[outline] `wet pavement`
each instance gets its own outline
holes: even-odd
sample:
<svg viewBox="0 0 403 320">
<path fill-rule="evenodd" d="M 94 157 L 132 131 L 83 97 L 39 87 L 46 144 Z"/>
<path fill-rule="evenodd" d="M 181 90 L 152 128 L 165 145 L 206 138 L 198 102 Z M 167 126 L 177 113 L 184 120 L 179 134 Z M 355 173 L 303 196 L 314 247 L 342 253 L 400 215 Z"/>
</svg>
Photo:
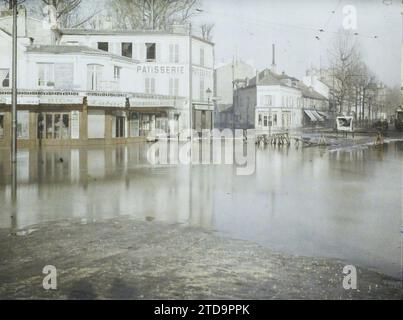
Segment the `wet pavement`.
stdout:
<svg viewBox="0 0 403 320">
<path fill-rule="evenodd" d="M 286 146 L 269 146 L 255 150 L 254 169 L 252 175 L 238 176 L 235 165 L 187 165 L 183 164 L 151 165 L 146 156 L 150 144 L 145 143 L 107 147 L 71 148 L 50 148 L 39 150 L 21 150 L 18 156 L 18 193 L 16 209 L 11 204 L 11 170 L 7 150 L 0 150 L 0 227 L 6 235 L 11 229 L 20 234 L 14 238 L 22 239 L 41 234 L 43 228 L 49 229 L 53 222 L 76 220 L 87 226 L 108 219 L 132 219 L 138 223 L 163 224 L 166 228 L 191 227 L 227 239 L 239 239 L 290 255 L 337 259 L 343 263 L 368 268 L 398 278 L 401 271 L 401 173 L 403 154 L 403 142 L 391 142 L 380 147 L 373 147 L 363 144 L 359 147 L 330 148 Z M 147 246 L 148 237 L 142 239 Z"/>
</svg>

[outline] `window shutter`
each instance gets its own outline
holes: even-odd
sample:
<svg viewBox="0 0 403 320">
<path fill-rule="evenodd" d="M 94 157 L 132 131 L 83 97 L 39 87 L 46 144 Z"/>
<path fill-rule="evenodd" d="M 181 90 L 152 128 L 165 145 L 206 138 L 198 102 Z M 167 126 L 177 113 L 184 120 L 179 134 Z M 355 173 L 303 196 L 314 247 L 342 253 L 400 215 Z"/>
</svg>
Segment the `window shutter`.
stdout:
<svg viewBox="0 0 403 320">
<path fill-rule="evenodd" d="M 174 51 L 173 53 L 174 49 L 174 45 L 172 44 L 170 44 L 169 47 L 169 62 L 172 63 L 174 62 L 173 57 Z"/>
<path fill-rule="evenodd" d="M 151 79 L 147 78 L 145 80 L 145 91 L 146 93 L 150 93 L 150 80 Z"/>
<path fill-rule="evenodd" d="M 175 63 L 179 63 L 179 45 L 177 44 L 175 44 Z"/>
<path fill-rule="evenodd" d="M 171 77 L 169 80 L 169 95 L 170 95 L 172 96 L 174 91 L 173 88 L 173 80 Z"/>
</svg>

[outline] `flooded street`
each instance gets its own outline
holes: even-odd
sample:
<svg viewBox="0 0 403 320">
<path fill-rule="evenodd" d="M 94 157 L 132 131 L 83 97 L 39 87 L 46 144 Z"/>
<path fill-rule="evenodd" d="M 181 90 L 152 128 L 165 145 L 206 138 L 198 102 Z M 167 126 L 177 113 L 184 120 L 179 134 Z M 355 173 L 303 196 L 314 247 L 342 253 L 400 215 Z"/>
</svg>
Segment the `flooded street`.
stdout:
<svg viewBox="0 0 403 320">
<path fill-rule="evenodd" d="M 0 150 L 0 228 L 14 228 L 20 230 L 39 223 L 74 218 L 82 219 L 83 223 L 122 216 L 128 216 L 137 220 L 162 222 L 188 225 L 214 231 L 227 237 L 255 242 L 273 249 L 296 255 L 335 258 L 353 264 L 374 269 L 398 278 L 401 268 L 400 230 L 401 218 L 401 174 L 403 154 L 403 144 L 395 141 L 380 148 L 361 148 L 331 151 L 327 149 L 272 146 L 256 150 L 255 172 L 251 175 L 237 176 L 235 165 L 177 165 L 153 166 L 147 160 L 146 154 L 149 144 L 143 143 L 110 147 L 68 148 L 50 148 L 39 150 L 21 150 L 18 155 L 18 190 L 16 216 L 11 205 L 11 171 L 8 151 Z"/>
</svg>

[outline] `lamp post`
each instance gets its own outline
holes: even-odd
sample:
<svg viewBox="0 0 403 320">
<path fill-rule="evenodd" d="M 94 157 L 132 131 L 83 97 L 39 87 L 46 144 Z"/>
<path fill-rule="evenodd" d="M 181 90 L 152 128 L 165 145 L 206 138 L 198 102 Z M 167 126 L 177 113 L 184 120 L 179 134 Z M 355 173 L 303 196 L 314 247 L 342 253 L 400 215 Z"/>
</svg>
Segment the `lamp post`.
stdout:
<svg viewBox="0 0 403 320">
<path fill-rule="evenodd" d="M 206 91 L 206 93 L 208 101 L 208 108 L 210 112 L 210 101 L 212 96 L 212 92 L 210 88 L 209 87 Z M 213 124 L 213 113 L 211 110 L 211 116 L 210 118 L 211 122 L 209 130 L 210 129 L 211 131 Z"/>
<path fill-rule="evenodd" d="M 12 128 L 11 139 L 12 137 L 11 144 L 11 162 L 16 164 L 17 158 L 17 0 L 10 0 L 11 4 L 12 4 L 13 16 L 12 42 L 12 111 L 11 118 Z"/>
</svg>

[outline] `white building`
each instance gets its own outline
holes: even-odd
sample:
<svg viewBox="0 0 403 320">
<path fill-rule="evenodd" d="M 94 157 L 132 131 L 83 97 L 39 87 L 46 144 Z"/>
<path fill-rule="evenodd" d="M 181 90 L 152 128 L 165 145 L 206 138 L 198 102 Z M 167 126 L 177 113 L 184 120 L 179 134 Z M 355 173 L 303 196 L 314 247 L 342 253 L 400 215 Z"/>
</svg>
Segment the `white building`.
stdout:
<svg viewBox="0 0 403 320">
<path fill-rule="evenodd" d="M 212 128 L 213 116 L 213 106 L 207 92 L 213 91 L 214 44 L 191 35 L 186 28 L 178 26 L 168 32 L 156 31 L 66 30 L 44 28 L 43 22 L 26 16 L 25 10 L 21 8 L 19 12 L 18 54 L 19 132 L 20 139 L 33 144 L 41 143 L 50 144 L 100 143 L 125 141 L 145 135 L 154 129 L 161 129 L 174 136 L 191 125 L 196 129 Z M 5 13 L 0 19 L 0 124 L 0 145 L 9 143 L 11 56 L 11 16 Z"/>
<path fill-rule="evenodd" d="M 324 123 L 326 119 L 325 111 L 327 107 L 327 99 L 311 88 L 307 87 L 299 80 L 284 73 L 278 74 L 266 68 L 255 77 L 249 80 L 243 85 L 239 86 L 234 93 L 235 123 L 235 127 L 244 129 L 253 128 L 258 132 L 280 132 L 298 129 L 305 125 L 315 123 Z"/>
</svg>

